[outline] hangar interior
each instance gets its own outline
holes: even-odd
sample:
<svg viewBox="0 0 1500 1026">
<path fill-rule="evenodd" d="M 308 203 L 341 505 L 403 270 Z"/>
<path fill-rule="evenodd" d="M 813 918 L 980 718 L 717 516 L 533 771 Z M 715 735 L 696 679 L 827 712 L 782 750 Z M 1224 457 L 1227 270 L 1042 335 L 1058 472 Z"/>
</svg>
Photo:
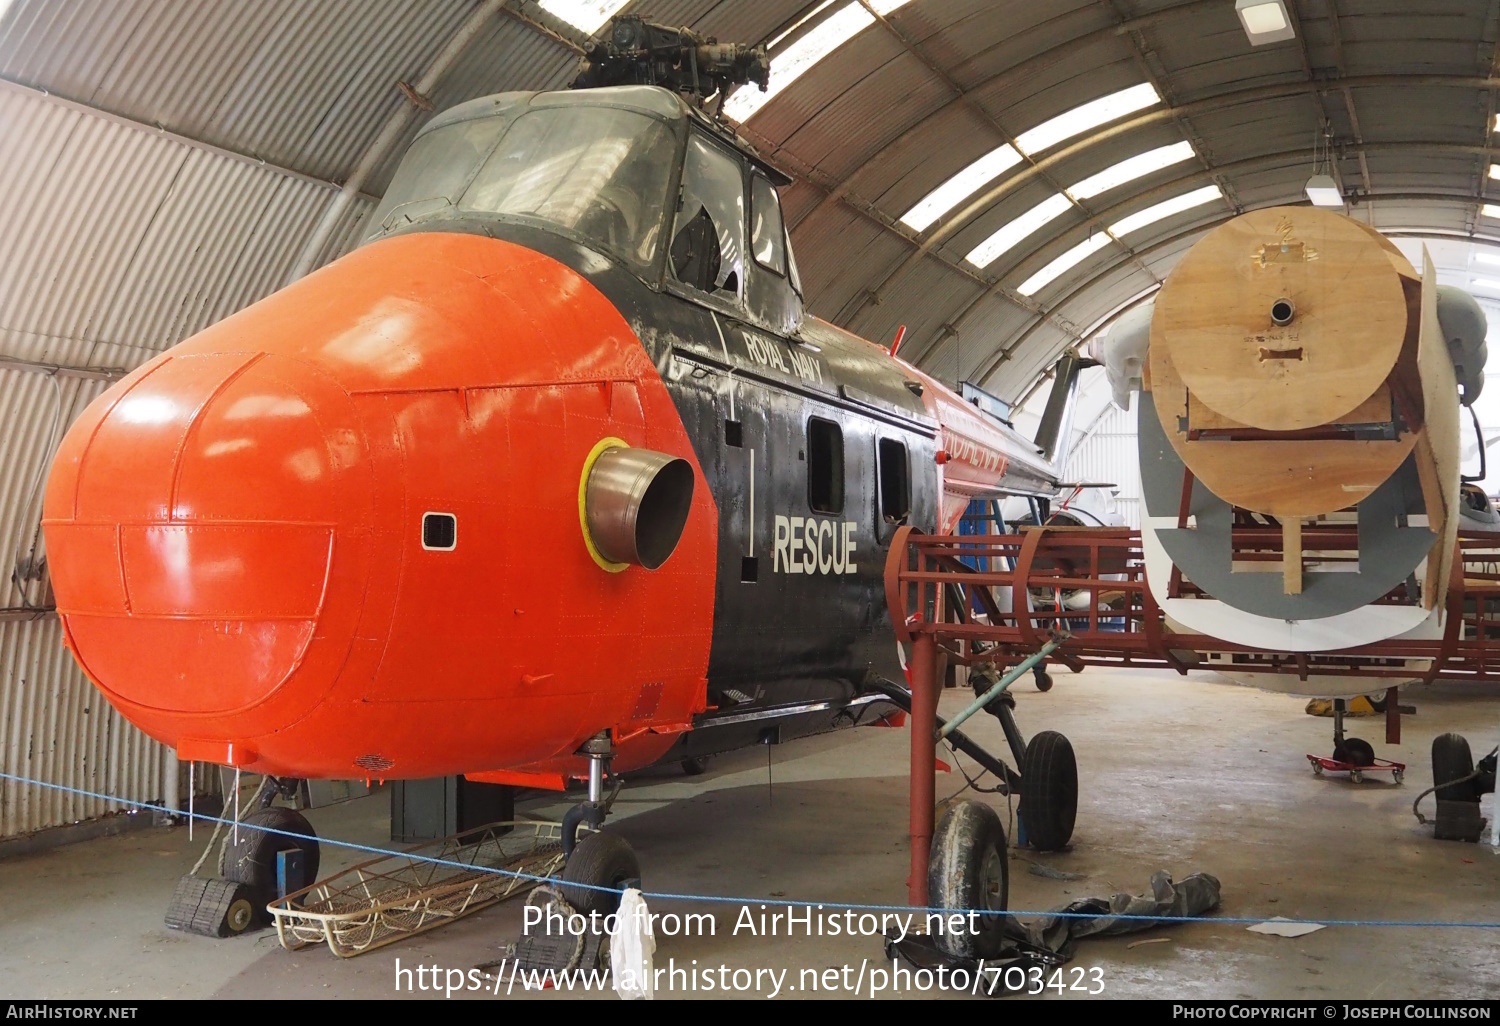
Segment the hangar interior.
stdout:
<svg viewBox="0 0 1500 1026">
<path fill-rule="evenodd" d="M 165 931 L 160 912 L 203 843 L 180 827 L 149 826 L 145 805 L 180 811 L 228 778 L 148 738 L 101 696 L 65 646 L 42 525 L 44 485 L 65 434 L 95 398 L 169 349 L 357 249 L 412 140 L 440 112 L 491 93 L 566 89 L 588 44 L 619 14 L 767 49 L 768 87 L 740 86 L 722 105 L 740 137 L 788 177 L 779 195 L 807 313 L 884 346 L 950 389 L 970 385 L 999 400 L 1027 439 L 1043 419 L 1055 366 L 1156 295 L 1195 242 L 1249 211 L 1309 204 L 1310 178 L 1327 176 L 1335 210 L 1384 234 L 1420 272 L 1425 246 L 1441 282 L 1470 292 L 1500 331 L 1499 0 L 1268 0 L 1286 37 L 1256 44 L 1234 0 L 288 0 L 244 5 L 195 0 L 0 0 L 0 203 L 8 229 L 0 276 L 0 537 L 12 543 L 0 612 L 0 892 L 6 894 L 0 972 L 44 996 L 375 996 L 389 993 L 389 953 L 337 963 L 320 950 L 281 952 L 272 931 L 220 942 Z M 1011 906 L 1041 910 L 1086 893 L 1139 892 L 1154 870 L 1214 872 L 1224 883 L 1223 915 L 1462 921 L 1480 918 L 1500 891 L 1491 847 L 1436 845 L 1409 814 L 1435 736 L 1468 732 L 1480 756 L 1500 725 L 1500 689 L 1491 679 L 1402 691 L 1418 710 L 1384 755 L 1415 767 L 1403 789 L 1313 778 L 1301 754 L 1326 748 L 1327 721 L 1302 715 L 1304 700 L 1232 687 L 1211 673 L 1111 668 L 1058 676 L 1056 692 L 1019 695 L 1031 723 L 1068 730 L 1080 752 L 1079 837 L 1065 854 L 1012 857 Z M 904 896 L 904 732 L 864 730 L 718 757 L 701 777 L 648 769 L 622 794 L 620 827 L 671 891 L 901 902 Z M 1243 925 L 1190 924 L 1153 947 L 1101 939 L 1084 960 L 1106 967 L 1108 995 L 1394 997 L 1426 979 L 1449 997 L 1492 995 L 1500 979 L 1473 930 L 1398 933 L 1337 927 L 1296 940 L 1244 935 Z M 1104 506 L 1130 528 L 1142 525 L 1135 415 L 1114 406 L 1102 367 L 1083 371 L 1062 480 L 1106 484 Z M 519 911 L 507 905 L 390 952 L 476 965 L 517 929 Z M 388 786 L 310 812 L 322 835 L 378 846 L 391 843 Z M 661 952 L 769 966 L 787 953 L 765 937 L 744 945 L 722 938 L 708 945 L 664 940 Z M 1465 474 L 1500 429 L 1500 386 L 1474 402 L 1480 441 L 1464 434 Z M 859 957 L 863 947 L 801 942 L 793 955 L 813 965 Z M 558 796 L 522 793 L 525 815 L 562 815 Z M 363 856 L 324 845 L 325 874 Z M 986 720 L 973 734 L 1003 746 L 1001 728 Z M 964 784 L 955 772 L 938 778 L 938 798 Z M 947 716 L 967 704 L 957 690 L 942 697 Z"/>
</svg>

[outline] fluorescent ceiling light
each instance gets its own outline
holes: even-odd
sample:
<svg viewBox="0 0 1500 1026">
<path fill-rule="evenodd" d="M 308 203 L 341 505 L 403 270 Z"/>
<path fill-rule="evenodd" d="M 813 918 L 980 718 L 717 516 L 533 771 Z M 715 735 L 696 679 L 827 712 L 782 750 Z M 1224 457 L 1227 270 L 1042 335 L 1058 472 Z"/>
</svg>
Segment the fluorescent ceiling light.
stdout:
<svg viewBox="0 0 1500 1026">
<path fill-rule="evenodd" d="M 1310 177 L 1305 187 L 1305 193 L 1313 205 L 1318 207 L 1339 208 L 1344 207 L 1344 199 L 1336 182 L 1330 175 L 1321 174 Z"/>
<path fill-rule="evenodd" d="M 1056 194 L 1004 225 L 972 250 L 965 258 L 972 264 L 981 268 L 986 267 L 1001 255 L 1057 217 L 1070 209 L 1071 204 L 1066 196 Z"/>
<path fill-rule="evenodd" d="M 1493 163 L 1489 165 L 1488 177 L 1492 179 L 1500 179 L 1500 164 L 1495 164 Z"/>
<path fill-rule="evenodd" d="M 587 34 L 591 36 L 627 4 L 630 0 L 539 0 L 539 7 Z"/>
<path fill-rule="evenodd" d="M 1500 219 L 1500 206 L 1492 203 L 1482 204 L 1481 211 L 1482 216 L 1495 219 Z"/>
<path fill-rule="evenodd" d="M 1169 166 L 1192 158 L 1194 154 L 1191 143 L 1184 141 L 1148 151 L 1118 163 L 1077 183 L 1066 191 L 1077 200 L 1087 199 Z"/>
<path fill-rule="evenodd" d="M 1154 205 L 1128 216 L 1109 226 L 1109 232 L 1117 237 L 1127 235 L 1171 216 L 1221 198 L 1223 194 L 1219 186 L 1211 185 L 1181 195 Z"/>
<path fill-rule="evenodd" d="M 1011 145 L 1004 144 L 973 162 L 930 193 L 903 216 L 900 220 L 913 230 L 920 233 L 970 195 L 1020 162 L 1021 156 Z"/>
<path fill-rule="evenodd" d="M 1094 235 L 1084 242 L 1072 248 L 1048 264 L 1021 284 L 1017 290 L 1022 296 L 1032 296 L 1091 255 L 1110 243 L 1110 235 L 1101 232 Z"/>
<path fill-rule="evenodd" d="M 1500 291 L 1500 280 L 1479 277 L 1471 278 L 1471 285 L 1474 287 L 1482 288 L 1494 291 Z"/>
<path fill-rule="evenodd" d="M 1016 145 L 1025 154 L 1032 155 L 1125 115 L 1161 102 L 1160 96 L 1150 83 L 1144 83 L 1100 98 L 1075 108 L 1043 123 L 1017 137 Z"/>
<path fill-rule="evenodd" d="M 1251 45 L 1256 46 L 1295 38 L 1295 33 L 1283 0 L 1236 0 L 1236 10 Z"/>
<path fill-rule="evenodd" d="M 1484 250 L 1474 250 L 1474 257 L 1477 262 L 1492 266 L 1500 266 L 1500 253 L 1497 253 Z"/>
<path fill-rule="evenodd" d="M 875 18 L 859 1 L 855 0 L 835 12 L 775 56 L 771 62 L 768 86 L 764 92 L 754 85 L 740 86 L 726 101 L 724 112 L 738 122 L 744 122 L 777 95 L 837 48 L 874 22 Z M 886 15 L 906 4 L 910 0 L 870 0 L 870 7 L 877 14 Z"/>
</svg>

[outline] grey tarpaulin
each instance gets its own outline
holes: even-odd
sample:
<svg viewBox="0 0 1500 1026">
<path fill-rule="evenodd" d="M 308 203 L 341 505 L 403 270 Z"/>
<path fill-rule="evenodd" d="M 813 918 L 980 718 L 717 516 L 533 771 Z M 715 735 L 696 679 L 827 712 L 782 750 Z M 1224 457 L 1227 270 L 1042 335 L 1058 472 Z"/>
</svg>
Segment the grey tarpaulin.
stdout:
<svg viewBox="0 0 1500 1026">
<path fill-rule="evenodd" d="M 1115 935 L 1141 931 L 1161 925 L 1161 921 L 1147 918 L 1113 918 L 1119 916 L 1177 918 L 1196 916 L 1217 908 L 1220 902 L 1220 882 L 1215 876 L 1197 872 L 1176 883 L 1168 872 L 1159 870 L 1151 878 L 1149 895 L 1118 893 L 1109 898 L 1095 897 L 1080 899 L 1053 911 L 1058 913 L 1028 924 L 1009 919 L 1007 933 L 1014 939 L 1035 948 L 1066 957 L 1070 956 L 1072 943 L 1084 937 Z M 1094 918 L 1076 918 L 1090 915 Z"/>
<path fill-rule="evenodd" d="M 1001 950 L 982 961 L 989 975 L 979 990 L 993 996 L 1024 990 L 1028 976 L 1023 970 L 1061 965 L 1072 958 L 1075 941 L 1085 937 L 1123 934 L 1148 930 L 1180 918 L 1197 916 L 1217 908 L 1220 902 L 1220 882 L 1212 875 L 1197 872 L 1176 883 L 1167 871 L 1159 871 L 1152 875 L 1149 895 L 1116 894 L 1110 897 L 1081 898 L 1030 923 L 1008 918 Z M 915 968 L 967 969 L 971 980 L 980 968 L 978 960 L 953 957 L 940 951 L 926 935 L 911 934 L 900 940 L 888 935 L 885 946 L 888 957 L 901 957 Z M 1008 974 L 997 971 L 1013 966 L 1023 969 L 1020 987 L 1013 986 Z M 1119 916 L 1144 917 L 1123 919 Z"/>
</svg>

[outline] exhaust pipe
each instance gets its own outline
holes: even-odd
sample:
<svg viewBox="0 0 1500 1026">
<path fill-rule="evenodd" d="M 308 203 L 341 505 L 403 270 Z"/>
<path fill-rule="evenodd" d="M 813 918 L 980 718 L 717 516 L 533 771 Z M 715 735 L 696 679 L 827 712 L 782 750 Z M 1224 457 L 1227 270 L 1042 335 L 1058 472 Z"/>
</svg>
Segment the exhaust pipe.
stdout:
<svg viewBox="0 0 1500 1026">
<path fill-rule="evenodd" d="M 694 473 L 688 461 L 643 448 L 631 448 L 618 439 L 607 439 L 598 446 L 585 465 L 580 498 L 584 534 L 591 553 L 603 568 L 615 573 L 632 564 L 652 571 L 662 565 L 676 549 L 685 527 L 694 491 Z"/>
</svg>

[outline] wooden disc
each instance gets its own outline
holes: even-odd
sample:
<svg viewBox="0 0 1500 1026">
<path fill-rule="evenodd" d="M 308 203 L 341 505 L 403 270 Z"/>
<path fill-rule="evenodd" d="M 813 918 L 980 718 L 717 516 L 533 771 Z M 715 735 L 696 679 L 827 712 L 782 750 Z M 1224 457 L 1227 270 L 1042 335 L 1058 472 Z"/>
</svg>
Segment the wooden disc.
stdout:
<svg viewBox="0 0 1500 1026">
<path fill-rule="evenodd" d="M 1394 368 L 1407 332 L 1408 311 L 1400 278 L 1384 246 L 1350 218 L 1314 208 L 1282 207 L 1249 212 L 1217 228 L 1194 246 L 1170 274 L 1155 303 L 1150 350 L 1167 352 L 1183 382 L 1200 402 L 1235 422 L 1267 430 L 1289 431 L 1324 425 L 1344 416 L 1372 396 Z M 1292 320 L 1283 327 L 1273 323 L 1273 309 L 1282 299 L 1292 302 Z"/>
</svg>

